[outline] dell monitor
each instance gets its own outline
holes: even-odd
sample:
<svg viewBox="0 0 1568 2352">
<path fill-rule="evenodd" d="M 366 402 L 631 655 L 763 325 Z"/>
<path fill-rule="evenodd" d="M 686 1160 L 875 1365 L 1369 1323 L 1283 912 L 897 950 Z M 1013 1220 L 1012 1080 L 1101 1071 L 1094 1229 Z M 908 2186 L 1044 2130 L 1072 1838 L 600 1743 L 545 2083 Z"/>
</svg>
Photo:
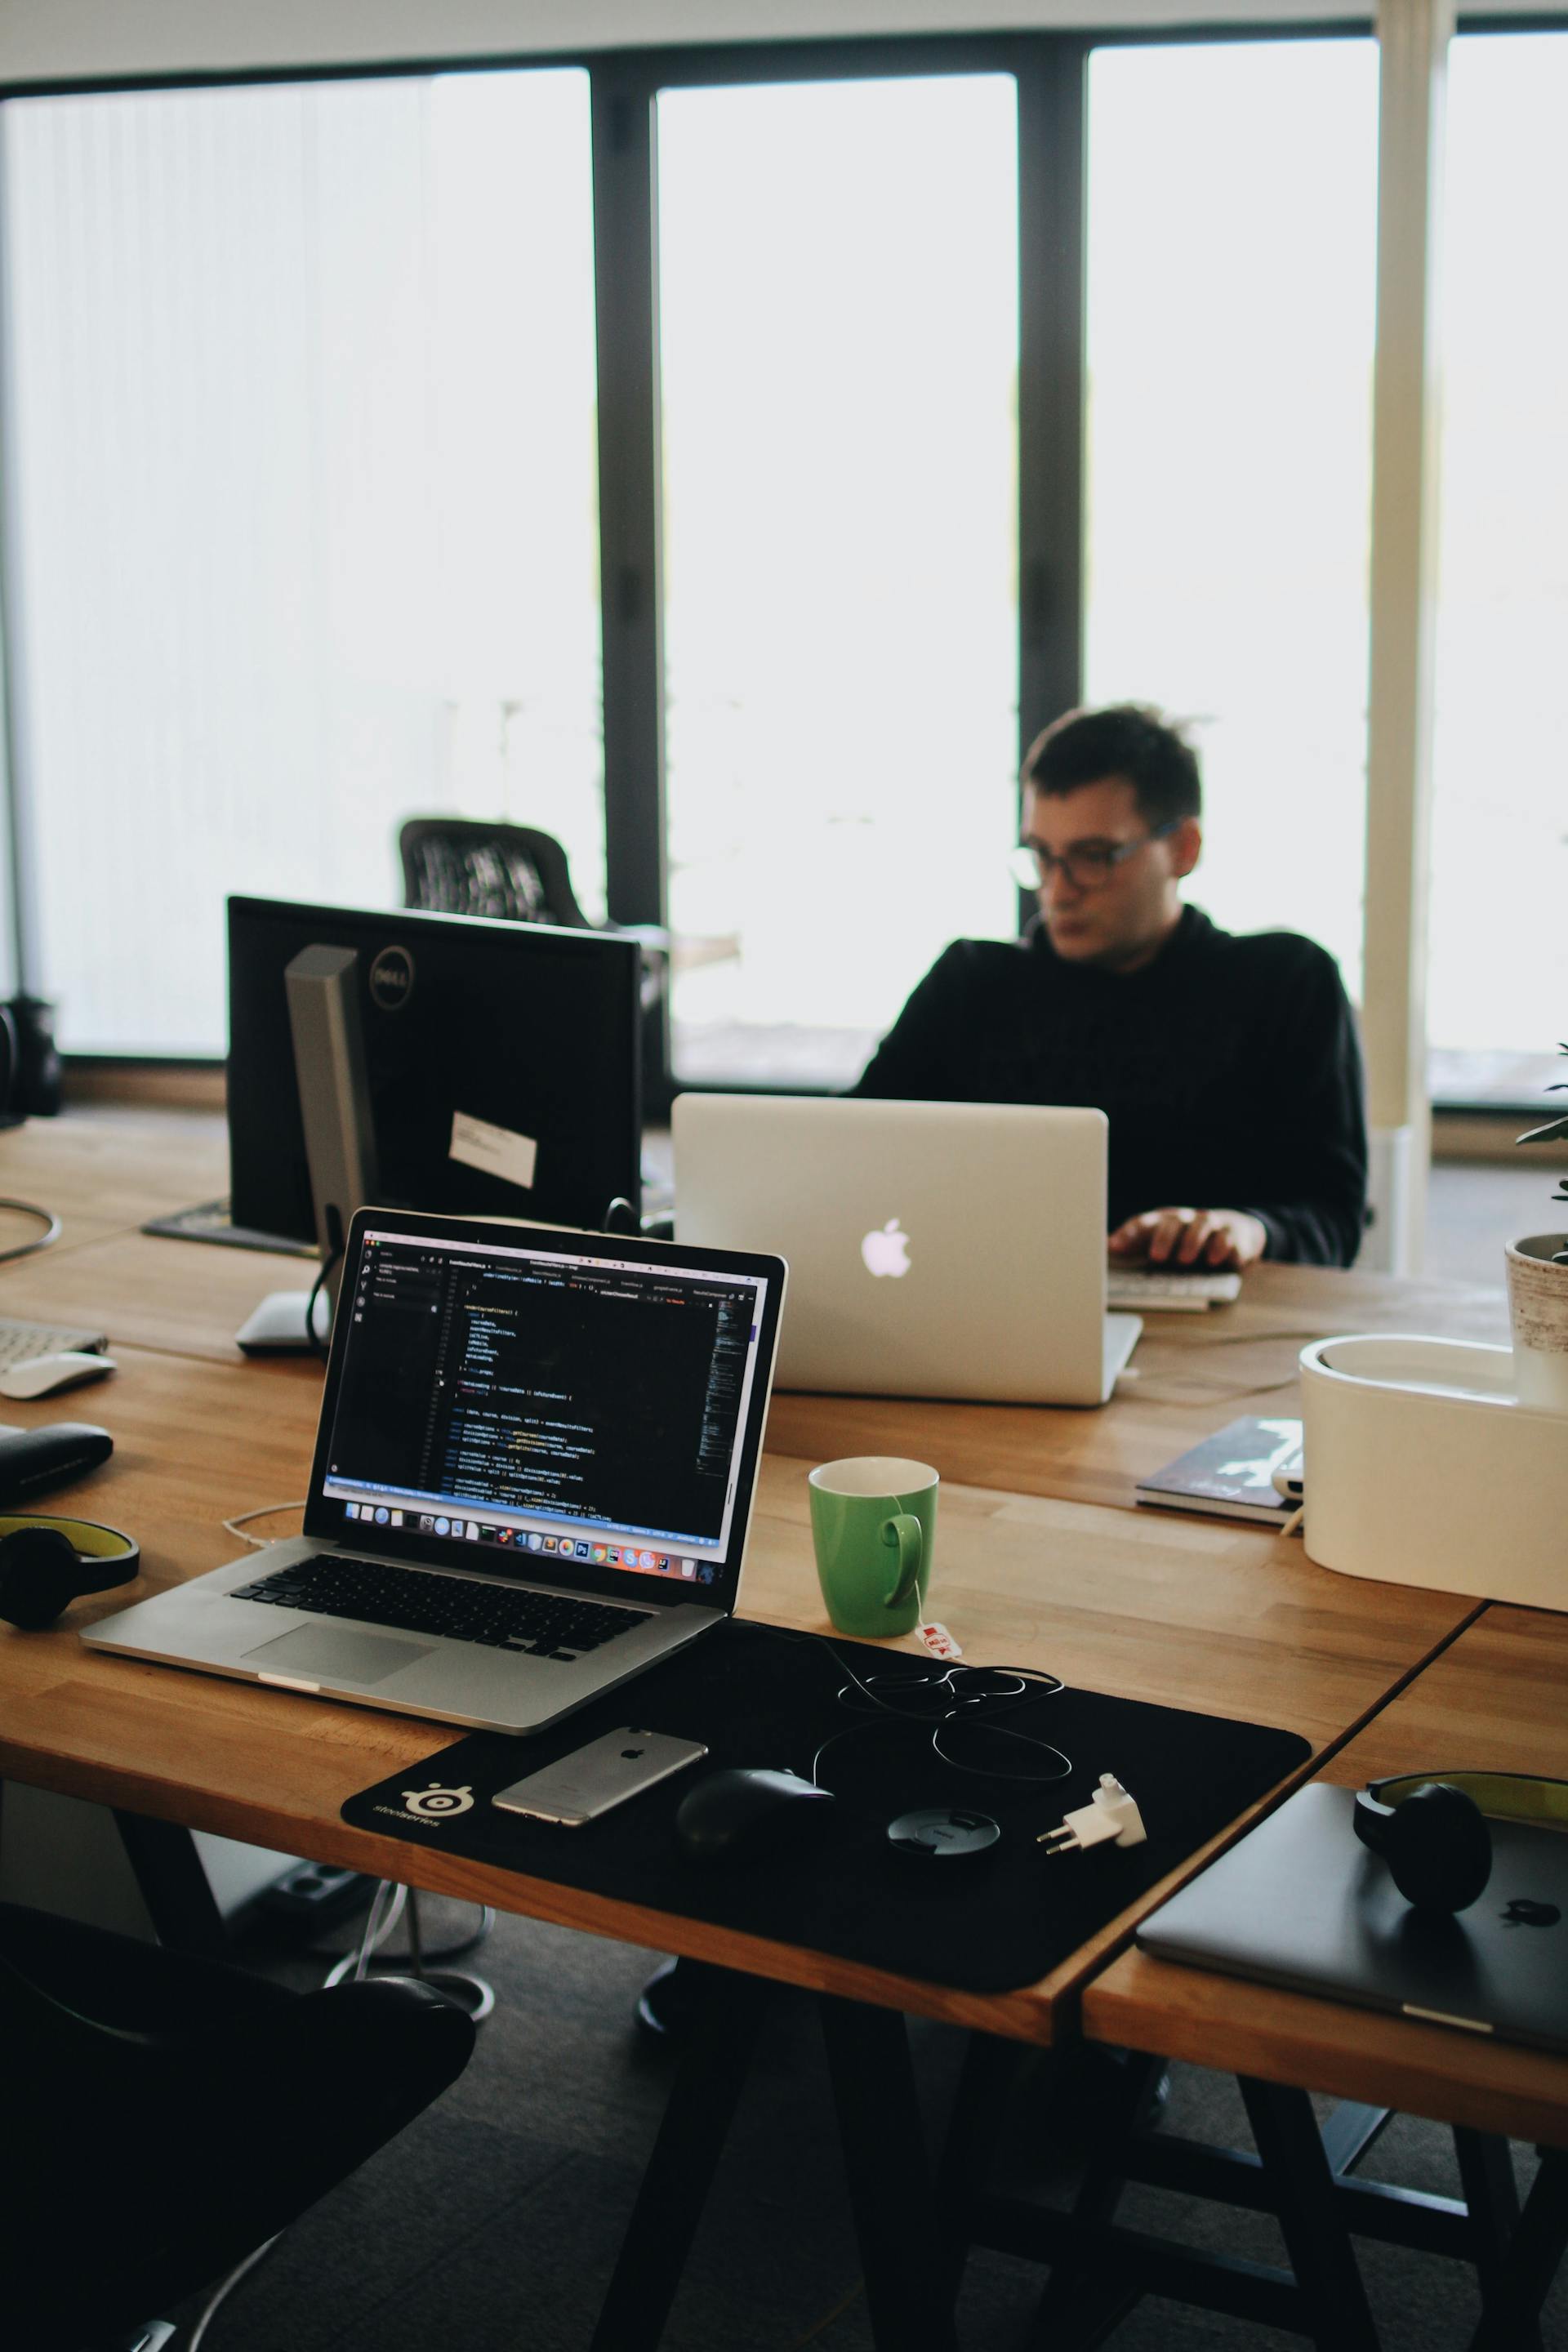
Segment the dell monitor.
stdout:
<svg viewBox="0 0 1568 2352">
<path fill-rule="evenodd" d="M 230 1213 L 234 1224 L 287 1239 L 314 1241 L 317 1233 L 284 973 L 303 950 L 327 948 L 351 950 L 380 1204 L 448 1213 L 516 1218 L 598 1228 L 616 1197 L 640 1207 L 640 949 L 633 939 L 563 928 L 410 911 L 382 913 L 233 897 L 228 901 Z"/>
</svg>

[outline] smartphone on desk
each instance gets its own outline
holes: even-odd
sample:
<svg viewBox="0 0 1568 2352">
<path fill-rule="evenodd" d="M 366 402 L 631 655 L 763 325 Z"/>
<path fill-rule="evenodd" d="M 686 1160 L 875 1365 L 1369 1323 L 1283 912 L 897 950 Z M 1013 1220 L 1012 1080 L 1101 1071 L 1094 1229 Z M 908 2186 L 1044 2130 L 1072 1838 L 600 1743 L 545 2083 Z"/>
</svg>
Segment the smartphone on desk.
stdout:
<svg viewBox="0 0 1568 2352">
<path fill-rule="evenodd" d="M 500 1790 L 491 1801 L 500 1809 L 568 1826 L 581 1826 L 706 1756 L 709 1750 L 700 1744 L 628 1727 L 611 1732 Z"/>
</svg>

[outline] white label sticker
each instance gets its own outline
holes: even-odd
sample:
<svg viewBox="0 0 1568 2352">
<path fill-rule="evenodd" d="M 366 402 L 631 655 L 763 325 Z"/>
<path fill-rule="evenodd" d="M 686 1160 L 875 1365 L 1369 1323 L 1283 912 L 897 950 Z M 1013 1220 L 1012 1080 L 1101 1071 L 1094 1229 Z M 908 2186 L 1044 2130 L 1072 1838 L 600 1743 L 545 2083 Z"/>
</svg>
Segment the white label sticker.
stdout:
<svg viewBox="0 0 1568 2352">
<path fill-rule="evenodd" d="M 453 1160 L 495 1176 L 524 1190 L 532 1186 L 538 1149 L 535 1139 L 482 1121 L 458 1110 L 454 1113 L 449 1156 Z"/>
</svg>

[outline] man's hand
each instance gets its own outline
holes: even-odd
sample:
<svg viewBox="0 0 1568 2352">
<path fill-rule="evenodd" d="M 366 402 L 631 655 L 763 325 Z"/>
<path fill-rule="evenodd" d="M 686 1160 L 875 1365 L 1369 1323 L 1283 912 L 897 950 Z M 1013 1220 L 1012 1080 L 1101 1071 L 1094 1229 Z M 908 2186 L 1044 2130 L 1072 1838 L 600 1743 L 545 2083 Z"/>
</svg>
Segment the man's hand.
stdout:
<svg viewBox="0 0 1568 2352">
<path fill-rule="evenodd" d="M 1107 1249 L 1113 1257 L 1128 1260 L 1144 1260 L 1171 1268 L 1199 1268 L 1244 1271 L 1262 1258 L 1268 1236 L 1259 1219 L 1237 1210 L 1168 1207 L 1134 1215 L 1110 1234 Z"/>
</svg>

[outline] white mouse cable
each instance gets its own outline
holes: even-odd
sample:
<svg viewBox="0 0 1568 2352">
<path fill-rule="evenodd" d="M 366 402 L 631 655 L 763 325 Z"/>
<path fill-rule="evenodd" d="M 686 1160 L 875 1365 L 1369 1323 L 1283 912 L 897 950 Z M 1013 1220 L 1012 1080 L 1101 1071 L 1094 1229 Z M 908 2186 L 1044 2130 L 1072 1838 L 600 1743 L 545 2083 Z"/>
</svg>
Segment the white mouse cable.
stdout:
<svg viewBox="0 0 1568 2352">
<path fill-rule="evenodd" d="M 45 1230 L 31 1239 L 0 1251 L 0 1263 L 8 1262 L 50 1246 L 59 1236 L 62 1229 L 60 1218 L 53 1212 L 34 1202 L 0 1197 L 0 1211 L 7 1211 L 36 1217 L 41 1221 Z"/>
</svg>

